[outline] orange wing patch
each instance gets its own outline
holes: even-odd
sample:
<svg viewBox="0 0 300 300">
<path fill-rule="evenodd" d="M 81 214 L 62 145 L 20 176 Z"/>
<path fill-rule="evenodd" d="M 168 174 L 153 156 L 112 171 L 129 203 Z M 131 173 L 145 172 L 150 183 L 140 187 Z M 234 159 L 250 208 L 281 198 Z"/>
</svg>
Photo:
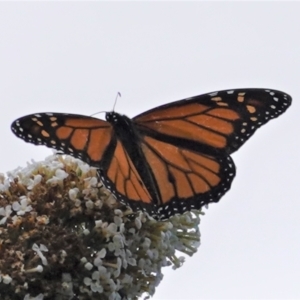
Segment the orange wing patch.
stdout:
<svg viewBox="0 0 300 300">
<path fill-rule="evenodd" d="M 71 144 L 76 150 L 80 150 L 82 151 L 85 147 L 88 141 L 90 131 L 86 129 L 75 129 L 73 133 L 70 140 Z"/>
<path fill-rule="evenodd" d="M 109 143 L 111 139 L 112 133 L 112 127 L 108 127 L 110 128 L 105 128 L 93 129 L 90 131 L 90 135 L 87 149 L 86 151 L 90 158 L 94 161 L 99 161 L 101 160 L 105 150 Z"/>
<path fill-rule="evenodd" d="M 112 126 L 108 123 L 102 120 L 98 119 L 88 118 L 90 117 L 82 118 L 66 118 L 64 124 L 60 126 L 58 117 L 53 117 L 48 119 L 50 119 L 51 123 L 49 128 L 53 128 L 56 137 L 60 142 L 68 141 L 68 147 L 70 147 L 75 151 L 85 151 L 89 157 L 91 161 L 99 162 L 102 158 L 103 154 L 109 143 L 111 139 L 112 131 Z M 43 125 L 39 125 L 42 129 Z"/>
<path fill-rule="evenodd" d="M 148 122 L 164 120 L 169 119 L 178 119 L 183 117 L 184 116 L 188 115 L 201 114 L 210 108 L 208 106 L 197 103 L 185 103 L 184 107 L 178 106 L 172 107 L 162 108 L 156 111 L 149 114 L 145 114 L 145 115 L 138 118 L 139 122 Z"/>
<path fill-rule="evenodd" d="M 183 199 L 206 193 L 221 182 L 221 177 L 219 176 L 220 166 L 218 162 L 212 157 L 197 153 L 186 149 L 182 149 L 176 146 L 145 136 L 142 145 L 142 149 L 151 168 L 158 186 L 161 196 L 161 204 L 166 204 L 174 197 Z"/>
<path fill-rule="evenodd" d="M 115 148 L 114 156 L 107 171 L 107 175 L 110 180 L 115 184 L 115 188 L 117 192 L 123 195 L 127 198 L 134 201 L 141 201 L 145 203 L 151 203 L 152 199 L 142 180 L 129 156 L 120 141 L 117 141 L 116 150 Z"/>
<path fill-rule="evenodd" d="M 180 115 L 180 107 L 165 109 L 152 114 L 143 116 L 138 118 L 138 123 L 145 127 L 173 137 L 186 139 L 202 143 L 221 149 L 227 147 L 227 137 L 234 133 L 234 129 L 233 122 L 240 118 L 240 115 L 236 112 L 227 108 L 210 108 L 206 106 L 195 103 L 192 103 L 182 110 Z M 166 115 L 163 117 L 163 112 Z"/>
</svg>

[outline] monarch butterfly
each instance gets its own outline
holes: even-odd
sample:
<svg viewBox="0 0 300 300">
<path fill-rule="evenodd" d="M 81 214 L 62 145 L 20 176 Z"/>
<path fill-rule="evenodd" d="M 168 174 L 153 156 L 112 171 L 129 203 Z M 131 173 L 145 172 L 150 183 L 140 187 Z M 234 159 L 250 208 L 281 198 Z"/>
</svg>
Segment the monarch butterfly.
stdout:
<svg viewBox="0 0 300 300">
<path fill-rule="evenodd" d="M 39 113 L 25 116 L 13 122 L 11 128 L 16 135 L 26 141 L 38 145 L 45 145 L 73 156 L 99 169 L 99 173 L 105 186 L 112 191 L 116 198 L 136 210 L 144 210 L 153 216 L 162 219 L 193 209 L 199 209 L 210 202 L 218 202 L 230 187 L 235 174 L 235 166 L 230 155 L 235 151 L 254 133 L 257 128 L 283 113 L 291 104 L 291 97 L 283 92 L 269 89 L 235 89 L 214 92 L 177 101 L 151 109 L 131 119 L 115 112 L 107 112 L 104 120 L 82 115 L 59 113 Z"/>
</svg>

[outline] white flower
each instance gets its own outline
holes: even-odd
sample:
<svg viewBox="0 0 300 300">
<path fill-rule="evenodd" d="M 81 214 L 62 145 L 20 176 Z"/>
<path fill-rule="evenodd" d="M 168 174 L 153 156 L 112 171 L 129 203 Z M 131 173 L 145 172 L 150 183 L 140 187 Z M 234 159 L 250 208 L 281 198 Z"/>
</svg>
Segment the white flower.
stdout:
<svg viewBox="0 0 300 300">
<path fill-rule="evenodd" d="M 97 256 L 101 257 L 99 258 L 104 258 L 106 255 L 106 248 L 102 248 L 97 254 Z"/>
<path fill-rule="evenodd" d="M 118 229 L 116 224 L 115 223 L 111 223 L 107 226 L 106 231 L 107 233 L 112 236 L 116 234 L 117 233 L 117 229 Z"/>
<path fill-rule="evenodd" d="M 67 296 L 71 296 L 67 299 L 72 299 L 74 294 L 73 290 L 73 286 L 71 274 L 69 273 L 62 273 L 62 283 L 61 285 L 62 289 L 61 291 L 62 295 Z"/>
<path fill-rule="evenodd" d="M 92 274 L 92 278 L 86 277 L 84 279 L 84 284 L 91 287 L 89 288 L 94 292 L 102 293 L 103 292 L 103 288 L 101 284 L 100 283 L 99 278 L 100 274 L 99 271 L 94 271 Z"/>
<path fill-rule="evenodd" d="M 32 206 L 27 204 L 31 203 L 30 202 L 26 196 L 21 196 L 20 199 L 20 203 L 16 201 L 14 202 L 13 202 L 12 206 L 13 210 L 17 212 L 17 215 L 23 215 L 27 212 L 28 212 L 32 210 Z"/>
<path fill-rule="evenodd" d="M 73 188 L 69 190 L 69 198 L 74 201 L 75 200 L 76 200 L 78 192 L 79 192 L 79 189 L 77 188 Z"/>
<path fill-rule="evenodd" d="M 102 257 L 103 259 L 106 255 L 106 249 L 104 248 L 96 254 L 96 258 L 94 260 L 94 264 L 97 268 L 98 267 L 102 265 Z"/>
<path fill-rule="evenodd" d="M 131 285 L 133 281 L 133 277 L 127 274 L 126 273 L 122 279 L 121 277 L 121 283 L 124 285 Z"/>
<path fill-rule="evenodd" d="M 68 177 L 68 172 L 67 174 L 64 170 L 58 169 L 55 172 L 55 177 L 54 175 L 51 179 L 47 180 L 47 183 L 55 183 L 60 182 L 67 177 Z"/>
<path fill-rule="evenodd" d="M 0 215 L 4 217 L 1 219 L 0 224 L 1 225 L 6 223 L 7 219 L 10 215 L 12 212 L 11 205 L 7 205 L 5 208 L 1 207 L 0 210 Z"/>
<path fill-rule="evenodd" d="M 134 256 L 129 249 L 126 249 L 126 261 L 127 261 L 129 265 L 135 266 L 137 265 L 136 260 L 133 256 Z"/>
<path fill-rule="evenodd" d="M 92 210 L 94 206 L 94 202 L 90 200 L 88 200 L 85 204 L 87 208 L 88 209 Z"/>
<path fill-rule="evenodd" d="M 121 255 L 122 251 L 124 248 L 124 237 L 123 237 L 119 234 L 115 234 L 112 239 L 113 241 L 108 244 L 108 248 L 110 251 L 114 251 L 115 256 L 117 256 Z"/>
<path fill-rule="evenodd" d="M 122 210 L 118 209 L 115 209 L 114 212 L 114 214 L 119 216 L 122 217 L 123 215 L 123 214 Z"/>
<path fill-rule="evenodd" d="M 145 237 L 144 241 L 141 245 L 141 248 L 142 246 L 144 250 L 145 250 L 149 249 L 151 244 L 151 240 L 149 238 Z"/>
<path fill-rule="evenodd" d="M 78 188 L 73 188 L 69 190 L 69 197 L 74 203 L 75 207 L 80 207 L 81 205 L 81 200 L 77 198 L 77 197 L 79 190 Z"/>
<path fill-rule="evenodd" d="M 93 267 L 93 265 L 89 262 L 87 262 L 84 266 L 87 270 L 91 270 Z"/>
<path fill-rule="evenodd" d="M 43 265 L 47 265 L 48 263 L 46 258 L 42 253 L 42 251 L 47 252 L 48 250 L 48 249 L 45 245 L 41 244 L 40 243 L 40 247 L 36 244 L 34 243 L 32 247 L 32 250 L 36 252 L 39 257 L 41 258 Z"/>
<path fill-rule="evenodd" d="M 120 226 L 121 225 L 123 221 L 121 217 L 117 216 L 114 216 L 114 223 L 118 226 Z"/>
<path fill-rule="evenodd" d="M 67 256 L 67 252 L 65 250 L 61 249 L 59 252 L 59 256 L 60 258 L 59 263 L 62 264 L 64 263 L 65 259 Z"/>
<path fill-rule="evenodd" d="M 85 183 L 85 186 L 86 188 L 95 187 L 97 186 L 98 181 L 96 177 L 88 177 L 90 178 L 86 178 L 84 179 Z"/>
<path fill-rule="evenodd" d="M 98 255 L 94 260 L 94 262 L 93 262 L 96 267 L 98 267 L 102 265 L 102 260 Z"/>
<path fill-rule="evenodd" d="M 33 187 L 41 182 L 42 176 L 39 174 L 35 175 L 34 174 L 34 178 L 29 180 L 29 182 L 27 186 L 28 189 L 31 190 L 32 190 Z"/>
<path fill-rule="evenodd" d="M 91 168 L 88 164 L 84 163 L 80 160 L 75 160 L 78 162 L 78 166 L 82 172 L 83 174 L 84 172 L 84 174 L 88 172 Z"/>
<path fill-rule="evenodd" d="M 64 168 L 64 164 L 60 161 L 59 161 L 57 156 L 54 154 L 55 155 L 51 155 L 47 157 L 46 156 L 45 162 L 46 160 L 46 164 L 43 162 L 41 162 L 42 164 L 48 168 L 52 169 L 50 170 L 60 169 Z M 67 155 L 65 159 L 67 160 Z M 53 153 L 56 153 L 54 150 Z"/>
<path fill-rule="evenodd" d="M 95 228 L 99 228 L 102 227 L 103 221 L 101 220 L 95 220 Z"/>
<path fill-rule="evenodd" d="M 9 284 L 12 280 L 12 278 L 8 275 L 2 275 L 2 280 L 4 284 Z"/>
<path fill-rule="evenodd" d="M 88 229 L 84 229 L 83 232 L 84 235 L 86 235 L 90 234 L 90 231 Z"/>
<path fill-rule="evenodd" d="M 139 259 L 138 266 L 140 269 L 144 269 L 144 268 L 146 264 L 146 262 L 144 258 L 140 258 L 142 259 Z"/>
<path fill-rule="evenodd" d="M 119 293 L 118 293 L 114 291 L 114 292 L 111 293 L 109 297 L 109 300 L 121 300 L 122 299 Z"/>
<path fill-rule="evenodd" d="M 82 257 L 81 260 L 82 263 L 86 263 L 87 261 L 86 257 Z"/>
<path fill-rule="evenodd" d="M 119 230 L 120 233 L 124 233 L 126 231 L 125 224 L 126 223 L 122 223 L 121 225 L 120 223 Z"/>
<path fill-rule="evenodd" d="M 10 182 L 9 179 L 5 179 L 1 177 L 0 184 L 0 191 L 3 192 L 7 191 L 8 190 L 10 186 Z"/>
<path fill-rule="evenodd" d="M 44 295 L 42 293 L 40 294 L 35 297 L 31 297 L 30 294 L 26 294 L 24 298 L 24 300 L 42 300 L 44 299 Z"/>
<path fill-rule="evenodd" d="M 114 279 L 110 279 L 109 278 L 108 283 L 110 287 L 111 291 L 116 291 L 117 287 L 116 283 L 112 280 Z"/>
<path fill-rule="evenodd" d="M 99 266 L 98 269 L 98 273 L 97 273 L 100 278 L 100 275 L 105 276 L 106 276 L 108 272 L 106 267 L 102 266 Z"/>
<path fill-rule="evenodd" d="M 135 225 L 137 229 L 141 229 L 142 225 L 141 220 L 137 218 L 135 218 Z"/>
</svg>

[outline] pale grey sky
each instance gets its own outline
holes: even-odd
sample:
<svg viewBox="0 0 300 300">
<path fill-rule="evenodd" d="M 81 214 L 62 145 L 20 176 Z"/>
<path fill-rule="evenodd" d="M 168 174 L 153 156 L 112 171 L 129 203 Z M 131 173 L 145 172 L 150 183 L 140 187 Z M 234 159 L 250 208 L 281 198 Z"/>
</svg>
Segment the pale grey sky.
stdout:
<svg viewBox="0 0 300 300">
<path fill-rule="evenodd" d="M 218 204 L 211 205 L 202 219 L 200 227 L 202 239 L 199 251 L 178 270 L 165 269 L 165 276 L 153 299 L 283 299 L 300 298 L 299 280 L 300 276 L 300 197 L 299 187 L 300 69 L 300 3 L 284 2 L 138 2 L 53 2 L 1 2 L 0 7 L 0 58 L 1 152 L 0 172 L 5 172 L 26 164 L 30 159 L 42 160 L 51 153 L 50 149 L 26 144 L 10 132 L 10 125 L 13 120 L 23 115 L 36 112 L 65 112 L 91 115 L 97 111 L 111 111 L 117 91 L 122 93 L 115 110 L 131 117 L 155 106 L 195 95 L 222 89 L 253 87 L 264 87 L 282 90 L 293 96 L 293 104 L 285 114 L 260 129 L 233 157 L 237 167 L 237 175 L 230 190 Z"/>
</svg>

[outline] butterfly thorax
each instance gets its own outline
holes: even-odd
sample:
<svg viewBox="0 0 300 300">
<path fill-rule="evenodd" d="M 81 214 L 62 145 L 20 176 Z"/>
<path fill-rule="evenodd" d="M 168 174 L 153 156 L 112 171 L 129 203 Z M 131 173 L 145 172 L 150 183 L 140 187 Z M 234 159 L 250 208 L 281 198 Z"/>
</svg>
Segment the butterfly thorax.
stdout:
<svg viewBox="0 0 300 300">
<path fill-rule="evenodd" d="M 139 142 L 139 138 L 137 133 L 134 129 L 131 119 L 124 115 L 119 114 L 115 112 L 107 112 L 106 115 L 106 119 L 113 127 L 116 135 L 123 143 L 123 140 L 129 139 L 131 143 L 137 143 Z"/>
<path fill-rule="evenodd" d="M 120 141 L 133 161 L 137 161 L 138 164 L 142 161 L 140 159 L 143 154 L 140 145 L 141 138 L 140 136 L 134 127 L 131 119 L 124 115 L 119 114 L 115 112 L 107 112 L 106 115 L 106 119 L 112 126 L 114 130 L 114 136 L 118 142 Z"/>
</svg>

